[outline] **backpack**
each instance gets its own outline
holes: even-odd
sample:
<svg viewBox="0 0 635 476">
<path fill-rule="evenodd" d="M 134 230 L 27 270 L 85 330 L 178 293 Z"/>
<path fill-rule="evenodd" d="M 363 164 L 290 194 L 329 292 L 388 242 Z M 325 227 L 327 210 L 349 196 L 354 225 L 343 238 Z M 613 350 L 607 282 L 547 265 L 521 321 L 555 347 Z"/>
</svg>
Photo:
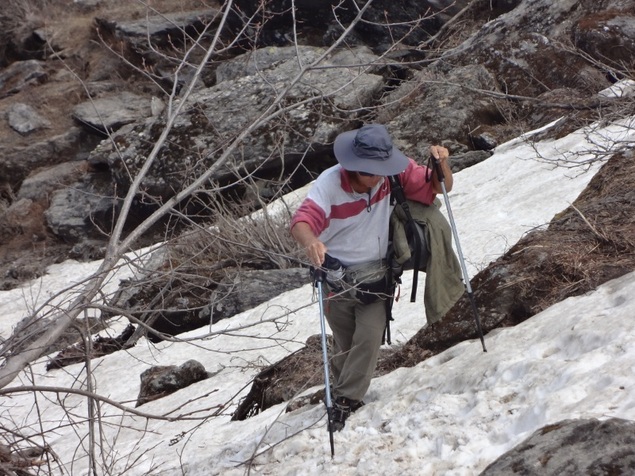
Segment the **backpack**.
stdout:
<svg viewBox="0 0 635 476">
<path fill-rule="evenodd" d="M 418 279 L 418 271 L 425 272 L 430 255 L 430 252 L 426 237 L 426 224 L 417 222 L 412 215 L 398 176 L 389 176 L 391 188 L 391 200 L 395 201 L 396 207 L 400 207 L 402 214 L 405 218 L 405 237 L 395 232 L 395 226 L 391 226 L 388 262 L 395 279 L 399 279 L 404 270 L 413 270 L 413 281 L 411 297 L 411 302 L 415 302 Z M 397 218 L 391 216 L 391 223 L 394 223 Z M 397 209 L 392 214 L 400 214 Z"/>
<path fill-rule="evenodd" d="M 390 321 L 394 320 L 392 316 L 392 307 L 394 300 L 394 293 L 397 284 L 401 284 L 401 276 L 404 270 L 413 270 L 413 278 L 411 296 L 411 302 L 415 302 L 418 282 L 418 275 L 419 271 L 425 272 L 430 255 L 429 248 L 426 237 L 426 224 L 417 222 L 412 216 L 399 177 L 395 175 L 388 177 L 391 188 L 391 199 L 396 205 L 393 215 L 397 212 L 396 208 L 400 207 L 405 219 L 405 236 L 395 233 L 394 227 L 391 226 L 390 241 L 387 259 L 389 271 L 389 280 L 392 284 L 391 288 L 393 297 L 386 300 L 386 329 L 382 343 L 386 342 L 390 345 Z M 393 222 L 393 216 L 390 221 Z"/>
</svg>

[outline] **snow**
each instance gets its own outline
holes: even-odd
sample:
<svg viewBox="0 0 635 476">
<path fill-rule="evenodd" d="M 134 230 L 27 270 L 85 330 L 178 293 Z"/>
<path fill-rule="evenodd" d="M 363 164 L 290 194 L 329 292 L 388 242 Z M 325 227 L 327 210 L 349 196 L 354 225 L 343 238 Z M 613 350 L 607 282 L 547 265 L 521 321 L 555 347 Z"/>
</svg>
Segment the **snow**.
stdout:
<svg viewBox="0 0 635 476">
<path fill-rule="evenodd" d="M 544 425 L 571 418 L 635 418 L 635 392 L 633 388 L 635 321 L 635 272 L 607 283 L 589 294 L 565 300 L 513 328 L 497 329 L 484 336 L 488 352 L 484 353 L 478 340 L 463 342 L 411 368 L 399 369 L 373 381 L 365 399 L 367 404 L 350 417 L 343 431 L 334 434 L 335 456 L 331 458 L 324 405 L 309 405 L 288 413 L 283 403 L 243 422 L 230 422 L 232 406 L 250 387 L 250 381 L 261 368 L 302 347 L 307 337 L 320 332 L 318 307 L 309 284 L 218 324 L 186 334 L 183 342 L 163 342 L 156 345 L 144 340 L 129 350 L 91 361 L 93 390 L 104 397 L 142 413 L 167 417 L 186 416 L 180 420 L 148 419 L 101 402 L 101 434 L 95 436 L 103 448 L 98 464 L 108 466 L 108 474 L 215 475 L 348 475 L 371 474 L 396 475 L 474 475 Z M 598 153 L 633 142 L 633 129 L 626 120 L 622 124 L 584 129 L 557 140 L 546 140 L 533 145 L 520 138 L 500 146 L 490 159 L 456 174 L 454 189 L 448 196 L 470 276 L 487 266 L 529 231 L 544 226 L 578 196 L 608 156 Z M 39 435 L 38 414 L 44 429 L 55 429 L 46 439 L 59 460 L 52 463 L 53 474 L 90 474 L 87 398 L 74 393 L 37 393 L 37 406 L 31 393 L 14 393 L 1 397 L 0 423 Z M 61 290 L 91 274 L 99 264 L 69 261 L 51 267 L 47 275 L 18 289 L 0 292 L 0 336 L 7 339 L 12 329 L 27 313 Z M 135 409 L 140 374 L 152 365 L 179 365 L 194 358 L 215 376 Z M 46 358 L 42 358 L 9 386 L 34 385 L 87 389 L 85 370 L 82 363 L 45 373 Z M 394 307 L 393 346 L 405 342 L 425 324 L 422 303 L 401 299 Z M 124 266 L 109 282 L 108 292 L 114 291 L 119 280 L 132 275 L 132 270 Z M 410 294 L 409 272 L 402 286 L 402 297 Z M 119 330 L 128 322 L 120 317 L 114 327 Z M 301 197 L 297 193 L 289 199 L 296 204 Z"/>
</svg>

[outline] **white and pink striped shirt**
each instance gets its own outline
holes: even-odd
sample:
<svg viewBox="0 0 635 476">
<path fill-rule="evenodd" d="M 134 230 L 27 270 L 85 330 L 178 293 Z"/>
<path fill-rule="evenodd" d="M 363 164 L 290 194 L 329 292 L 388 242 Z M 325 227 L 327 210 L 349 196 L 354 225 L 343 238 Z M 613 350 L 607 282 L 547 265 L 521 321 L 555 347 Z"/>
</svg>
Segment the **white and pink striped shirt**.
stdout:
<svg viewBox="0 0 635 476">
<path fill-rule="evenodd" d="M 291 229 L 297 222 L 306 222 L 311 228 L 313 232 L 325 245 L 329 255 L 340 260 L 345 267 L 385 258 L 387 253 L 389 233 L 389 217 L 394 207 L 390 202 L 390 185 L 387 177 L 367 193 L 358 193 L 353 190 L 347 172 L 338 164 L 324 171 L 316 180 L 305 199 L 292 218 Z M 425 179 L 430 169 L 419 165 L 411 159 L 408 166 L 399 176 L 406 198 L 426 204 L 432 204 L 436 196 L 431 183 Z"/>
</svg>

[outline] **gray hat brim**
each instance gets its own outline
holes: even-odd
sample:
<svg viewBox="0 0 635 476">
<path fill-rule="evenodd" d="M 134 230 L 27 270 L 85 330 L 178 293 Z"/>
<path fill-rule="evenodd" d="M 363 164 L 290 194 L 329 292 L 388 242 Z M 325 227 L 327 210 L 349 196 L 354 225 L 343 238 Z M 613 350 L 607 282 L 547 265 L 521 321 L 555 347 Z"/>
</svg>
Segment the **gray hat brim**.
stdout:
<svg viewBox="0 0 635 476">
<path fill-rule="evenodd" d="M 358 130 L 352 130 L 343 133 L 337 136 L 334 142 L 333 150 L 337 160 L 344 169 L 355 172 L 363 172 L 380 176 L 385 176 L 396 175 L 404 171 L 407 167 L 409 163 L 409 159 L 399 150 L 393 146 L 390 157 L 385 160 L 374 160 L 359 157 L 355 152 L 353 148 L 353 143 Z"/>
</svg>

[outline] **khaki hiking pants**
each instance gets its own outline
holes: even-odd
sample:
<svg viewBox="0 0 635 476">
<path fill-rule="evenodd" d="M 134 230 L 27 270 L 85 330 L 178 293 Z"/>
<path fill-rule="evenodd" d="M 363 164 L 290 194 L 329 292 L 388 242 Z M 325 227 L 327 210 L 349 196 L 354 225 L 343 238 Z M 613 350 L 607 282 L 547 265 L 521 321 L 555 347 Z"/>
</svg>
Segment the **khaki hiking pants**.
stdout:
<svg viewBox="0 0 635 476">
<path fill-rule="evenodd" d="M 325 310 L 326 317 L 333 334 L 334 346 L 331 362 L 331 366 L 333 377 L 333 393 L 335 398 L 343 396 L 353 400 L 362 400 L 368 389 L 376 366 L 380 347 L 386 324 L 386 302 L 381 299 L 371 304 L 363 304 L 346 294 L 336 296 L 332 295 L 327 299 Z"/>
</svg>

